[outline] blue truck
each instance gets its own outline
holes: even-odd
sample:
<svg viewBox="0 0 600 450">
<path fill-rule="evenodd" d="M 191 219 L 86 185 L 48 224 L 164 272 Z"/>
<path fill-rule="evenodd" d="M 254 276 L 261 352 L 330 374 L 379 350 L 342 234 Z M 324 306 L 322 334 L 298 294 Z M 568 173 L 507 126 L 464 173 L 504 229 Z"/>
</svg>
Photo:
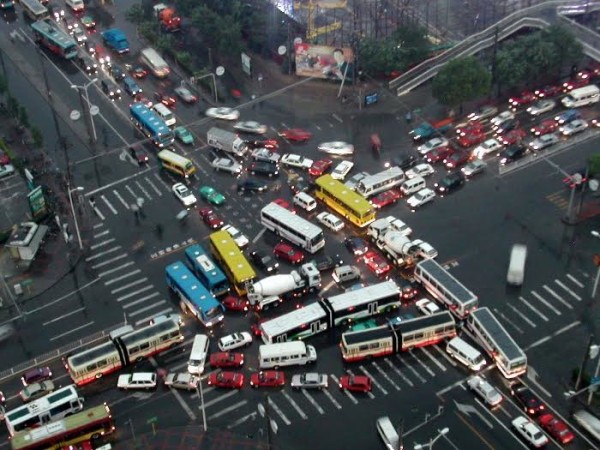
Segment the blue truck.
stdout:
<svg viewBox="0 0 600 450">
<path fill-rule="evenodd" d="M 448 118 L 438 122 L 434 123 L 423 122 L 409 133 L 415 141 L 426 140 L 433 137 L 438 133 L 444 134 L 452 128 L 452 119 Z"/>
<path fill-rule="evenodd" d="M 126 53 L 130 50 L 128 41 L 126 36 L 124 32 L 119 29 L 113 28 L 106 30 L 101 33 L 105 45 L 114 51 L 120 54 Z"/>
</svg>

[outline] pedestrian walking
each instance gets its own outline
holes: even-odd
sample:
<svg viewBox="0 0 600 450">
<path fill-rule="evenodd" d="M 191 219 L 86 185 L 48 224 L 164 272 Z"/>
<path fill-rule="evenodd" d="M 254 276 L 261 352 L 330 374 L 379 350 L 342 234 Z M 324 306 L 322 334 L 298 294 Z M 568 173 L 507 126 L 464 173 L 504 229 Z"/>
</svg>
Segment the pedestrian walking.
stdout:
<svg viewBox="0 0 600 450">
<path fill-rule="evenodd" d="M 407 124 L 410 124 L 412 121 L 412 115 L 411 111 L 408 111 L 405 115 L 405 120 Z"/>
</svg>

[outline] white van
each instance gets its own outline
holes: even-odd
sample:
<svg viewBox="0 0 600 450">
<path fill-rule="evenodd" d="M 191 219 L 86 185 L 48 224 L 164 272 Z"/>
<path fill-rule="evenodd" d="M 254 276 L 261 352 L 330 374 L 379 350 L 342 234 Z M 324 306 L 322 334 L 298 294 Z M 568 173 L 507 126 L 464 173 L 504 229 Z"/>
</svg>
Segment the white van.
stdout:
<svg viewBox="0 0 600 450">
<path fill-rule="evenodd" d="M 302 341 L 293 341 L 290 342 L 260 345 L 259 350 L 259 367 L 262 369 L 274 368 L 276 369 L 283 366 L 300 365 L 304 365 L 308 363 L 314 363 L 318 357 L 315 348 L 311 345 L 307 345 Z"/>
<path fill-rule="evenodd" d="M 459 337 L 455 337 L 448 342 L 446 348 L 447 353 L 454 358 L 466 366 L 471 370 L 476 372 L 482 369 L 487 363 L 484 357 L 479 351 Z"/>
<path fill-rule="evenodd" d="M 573 419 L 584 429 L 593 437 L 594 437 L 596 441 L 600 441 L 600 420 L 596 417 L 587 411 L 583 410 L 579 410 L 573 414 Z"/>
<path fill-rule="evenodd" d="M 584 106 L 596 103 L 600 100 L 600 89 L 595 85 L 590 85 L 580 88 L 574 89 L 566 96 L 562 100 L 563 105 L 567 108 L 571 108 Z"/>
<path fill-rule="evenodd" d="M 400 438 L 397 433 L 396 430 L 388 416 L 384 416 L 377 419 L 376 423 L 376 427 L 379 434 L 387 449 L 399 449 L 399 444 Z"/>
<path fill-rule="evenodd" d="M 518 286 L 522 285 L 524 279 L 525 267 L 527 255 L 527 246 L 523 244 L 514 244 L 511 251 L 509 266 L 507 274 L 507 283 L 511 285 Z"/>
<path fill-rule="evenodd" d="M 164 59 L 159 55 L 157 51 L 150 47 L 142 50 L 141 53 L 141 61 L 147 65 L 155 76 L 159 78 L 164 78 L 168 76 L 170 72 L 170 68 Z"/>
<path fill-rule="evenodd" d="M 79 12 L 84 10 L 85 6 L 83 0 L 65 0 L 66 5 L 70 7 L 71 8 L 73 12 Z"/>
<path fill-rule="evenodd" d="M 426 182 L 424 178 L 420 176 L 417 176 L 404 182 L 401 186 L 401 191 L 404 196 L 412 195 L 417 192 L 426 187 Z"/>
<path fill-rule="evenodd" d="M 336 283 L 341 284 L 339 283 L 344 283 L 360 279 L 361 277 L 361 273 L 359 268 L 355 266 L 351 265 L 345 265 L 335 268 L 332 274 L 332 277 Z"/>
<path fill-rule="evenodd" d="M 209 347 L 209 336 L 201 334 L 197 334 L 194 339 L 188 363 L 188 372 L 191 374 L 199 375 L 203 374 L 205 362 L 208 355 Z"/>
<path fill-rule="evenodd" d="M 171 127 L 176 124 L 176 118 L 172 111 L 162 103 L 156 103 L 153 107 L 153 109 L 158 116 L 164 121 L 167 126 Z"/>
<path fill-rule="evenodd" d="M 309 195 L 303 192 L 298 192 L 293 198 L 293 204 L 296 205 L 309 212 L 315 210 L 317 206 L 317 203 L 315 199 Z"/>
</svg>

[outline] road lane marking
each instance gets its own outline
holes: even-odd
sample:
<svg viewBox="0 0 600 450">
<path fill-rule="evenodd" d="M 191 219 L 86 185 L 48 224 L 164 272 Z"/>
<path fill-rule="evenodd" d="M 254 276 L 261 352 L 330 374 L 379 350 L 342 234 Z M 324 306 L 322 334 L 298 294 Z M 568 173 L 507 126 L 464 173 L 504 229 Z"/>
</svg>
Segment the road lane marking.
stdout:
<svg viewBox="0 0 600 450">
<path fill-rule="evenodd" d="M 412 365 L 407 364 L 403 362 L 401 357 L 399 356 L 401 355 L 396 354 L 395 357 L 396 358 L 416 376 L 422 383 L 426 383 L 426 379 L 420 375 Z"/>
<path fill-rule="evenodd" d="M 91 266 L 92 269 L 96 269 L 112 263 L 121 259 L 127 258 L 128 256 L 128 254 L 122 254 L 103 262 L 95 264 L 96 265 Z"/>
<path fill-rule="evenodd" d="M 136 291 L 132 292 L 117 298 L 117 302 L 120 302 L 127 299 L 132 297 L 138 294 L 154 288 L 154 286 L 152 285 L 148 285 L 141 288 Z"/>
<path fill-rule="evenodd" d="M 127 314 L 129 317 L 133 317 L 137 315 L 145 313 L 147 311 L 157 307 L 158 306 L 166 303 L 166 300 L 162 300 L 151 304 L 143 308 Z M 157 296 L 160 296 L 160 292 L 154 292 L 154 293 L 142 298 L 135 301 L 122 307 L 125 309 Z"/>
<path fill-rule="evenodd" d="M 346 389 L 340 389 L 354 404 L 358 404 L 358 401 L 354 395 Z M 339 387 L 340 380 L 339 382 L 339 380 L 335 374 L 330 374 L 330 376 Z"/>
<path fill-rule="evenodd" d="M 255 243 L 256 243 L 265 232 L 267 228 L 265 227 L 264 226 L 252 240 L 253 245 Z"/>
<path fill-rule="evenodd" d="M 106 230 L 92 236 L 94 237 L 92 238 L 96 239 L 102 236 L 106 235 L 110 233 L 110 230 Z"/>
<path fill-rule="evenodd" d="M 135 180 L 136 185 L 139 187 L 142 192 L 147 198 L 148 200 L 152 200 L 152 198 L 149 194 L 148 192 L 141 184 L 138 180 Z"/>
<path fill-rule="evenodd" d="M 522 334 L 525 332 L 520 328 L 500 311 L 496 308 L 493 308 L 494 312 L 505 321 L 512 326 L 515 330 L 521 334 Z"/>
<path fill-rule="evenodd" d="M 291 424 L 291 422 L 279 407 L 273 400 L 270 396 L 267 396 L 267 401 L 269 405 L 280 417 L 284 422 L 287 426 Z"/>
<path fill-rule="evenodd" d="M 549 287 L 547 285 L 543 285 L 543 288 L 551 295 L 565 306 L 570 309 L 573 309 L 572 305 L 571 305 L 563 299 L 554 291 Z"/>
<path fill-rule="evenodd" d="M 86 309 L 87 308 L 84 307 L 77 309 L 65 314 L 55 318 L 43 323 L 43 326 L 56 322 L 70 316 Z"/>
<path fill-rule="evenodd" d="M 247 404 L 247 400 L 243 400 L 239 402 L 216 413 L 212 415 L 207 418 L 209 420 L 215 419 L 224 415 L 234 410 L 239 408 L 244 405 Z"/>
<path fill-rule="evenodd" d="M 564 332 L 568 331 L 572 328 L 581 324 L 581 321 L 576 321 L 558 330 L 553 333 L 542 338 L 534 342 L 524 349 L 527 351 L 544 343 L 547 342 L 554 337 L 556 337 Z"/>
<path fill-rule="evenodd" d="M 409 386 L 414 387 L 414 386 L 413 382 L 402 373 L 389 359 L 390 358 L 384 358 L 383 361 L 384 361 L 388 364 L 390 368 L 396 372 Z"/>
<path fill-rule="evenodd" d="M 153 189 L 160 198 L 163 194 L 162 193 L 156 186 L 148 177 L 144 177 L 144 178 Z"/>
<path fill-rule="evenodd" d="M 537 325 L 526 316 L 519 310 L 516 307 L 509 303 L 506 303 L 506 307 L 507 306 L 511 309 L 522 319 L 526 322 L 533 328 L 537 328 Z"/>
<path fill-rule="evenodd" d="M 415 349 L 411 349 L 408 353 L 413 356 L 413 357 L 433 378 L 435 375 L 435 373 L 422 361 L 416 355 L 413 351 Z"/>
<path fill-rule="evenodd" d="M 552 305 L 548 302 L 535 291 L 532 290 L 531 293 L 534 297 L 536 297 L 539 301 L 545 305 L 559 316 L 563 314 L 562 313 Z"/>
<path fill-rule="evenodd" d="M 74 328 L 73 328 L 66 332 L 56 336 L 50 338 L 50 341 L 53 341 L 59 339 L 68 335 L 75 332 L 90 326 L 94 324 L 94 320 L 89 322 L 81 326 Z"/>
<path fill-rule="evenodd" d="M 583 283 L 580 282 L 580 281 L 570 274 L 567 273 L 567 278 L 568 278 L 574 283 L 581 288 L 583 288 L 585 287 Z"/>
<path fill-rule="evenodd" d="M 100 219 L 104 221 L 105 219 L 105 217 L 101 212 L 95 205 L 93 208 L 93 209 L 95 213 Z"/>
<path fill-rule="evenodd" d="M 420 349 L 428 356 L 431 361 L 435 364 L 444 372 L 447 370 L 445 366 L 441 364 L 438 360 L 434 358 L 427 348 L 423 347 Z"/>
<path fill-rule="evenodd" d="M 307 391 L 306 389 L 302 388 L 300 389 L 302 393 L 309 401 L 321 415 L 324 415 L 324 411 L 321 407 Z"/>
<path fill-rule="evenodd" d="M 99 223 L 94 225 L 93 224 L 93 229 L 97 229 L 103 227 L 104 225 L 103 223 Z"/>
<path fill-rule="evenodd" d="M 284 390 L 282 390 L 281 393 L 288 401 L 300 416 L 302 418 L 306 420 L 308 417 L 299 406 L 295 400 Z"/>
<path fill-rule="evenodd" d="M 581 301 L 583 299 L 578 295 L 574 293 L 574 292 L 558 279 L 554 279 L 555 283 L 561 287 L 567 292 L 573 296 L 577 301 Z"/>
<path fill-rule="evenodd" d="M 141 325 L 142 324 L 148 324 L 150 321 L 152 319 L 159 316 L 171 313 L 174 311 L 173 308 L 169 307 L 169 308 L 158 311 L 150 315 L 136 321 L 135 323 L 135 327 L 137 327 Z M 181 366 L 187 365 L 187 361 L 185 361 Z M 175 369 L 174 367 L 173 370 Z"/>
<path fill-rule="evenodd" d="M 102 194 L 100 197 L 105 203 L 114 215 L 117 215 L 118 213 L 116 209 L 113 206 L 108 200 L 105 195 Z"/>
<path fill-rule="evenodd" d="M 204 407 L 205 409 L 215 404 L 232 396 L 240 393 L 238 389 L 235 389 L 212 400 L 204 403 Z M 204 395 L 205 395 L 212 391 L 214 389 L 208 388 L 210 389 L 204 389 Z M 199 404 L 198 409 L 201 409 L 201 406 Z"/>
<path fill-rule="evenodd" d="M 112 253 L 121 249 L 123 247 L 119 246 L 115 246 L 117 247 L 114 247 L 105 251 L 93 255 L 85 259 L 86 262 L 88 262 L 103 256 L 107 254 Z"/>
<path fill-rule="evenodd" d="M 548 318 L 531 305 L 526 301 L 523 297 L 519 296 L 519 300 L 526 306 L 535 313 L 541 318 L 545 321 L 548 322 L 549 320 Z"/>
<path fill-rule="evenodd" d="M 111 294 L 115 294 L 138 284 L 148 281 L 148 278 L 144 277 L 136 280 L 111 291 Z"/>
<path fill-rule="evenodd" d="M 399 386 L 395 383 L 383 369 L 374 361 L 371 365 L 391 384 L 392 384 L 397 391 L 401 390 Z M 365 373 L 367 373 L 366 369 L 365 368 L 361 366 Z M 368 374 L 371 379 L 375 378 L 370 374 Z M 385 390 L 383 394 L 387 395 L 387 390 Z"/>
<path fill-rule="evenodd" d="M 113 189 L 113 193 L 118 199 L 124 207 L 128 210 L 130 209 L 129 205 L 127 203 L 119 193 L 116 189 Z"/>
<path fill-rule="evenodd" d="M 106 287 L 107 286 L 113 284 L 126 278 L 136 274 L 141 273 L 141 269 L 137 269 L 125 274 L 120 276 L 116 278 L 113 278 L 109 280 L 104 283 Z"/>
<path fill-rule="evenodd" d="M 326 395 L 337 409 L 342 409 L 342 407 L 340 403 L 338 402 L 337 401 L 329 391 L 328 389 L 324 389 L 322 392 Z"/>
<path fill-rule="evenodd" d="M 157 174 L 159 173 L 155 173 L 154 176 L 165 188 L 170 189 L 170 186 Z"/>
<path fill-rule="evenodd" d="M 90 246 L 90 250 L 94 250 L 101 247 L 113 242 L 117 239 L 114 238 L 110 238 L 97 244 Z"/>
<path fill-rule="evenodd" d="M 233 422 L 227 426 L 227 429 L 231 429 L 236 427 L 246 422 L 250 419 L 254 419 L 256 417 L 257 413 L 258 412 L 253 412 L 244 416 Z"/>
<path fill-rule="evenodd" d="M 338 122 L 343 123 L 343 119 L 338 115 L 336 113 L 332 113 L 332 117 L 338 121 Z"/>
<path fill-rule="evenodd" d="M 439 346 L 436 345 L 429 347 L 435 349 L 440 355 L 446 359 L 448 363 L 455 367 L 457 367 L 457 363 L 455 362 L 453 358 L 450 357 L 446 351 L 442 350 Z"/>
<path fill-rule="evenodd" d="M 125 187 L 126 189 L 130 194 L 133 198 L 134 202 L 138 197 L 138 196 L 132 189 L 129 185 L 126 185 Z"/>
<path fill-rule="evenodd" d="M 133 265 L 134 264 L 133 260 L 122 265 L 104 272 L 98 274 L 98 277 L 101 278 L 108 274 L 113 273 L 126 267 Z"/>
</svg>

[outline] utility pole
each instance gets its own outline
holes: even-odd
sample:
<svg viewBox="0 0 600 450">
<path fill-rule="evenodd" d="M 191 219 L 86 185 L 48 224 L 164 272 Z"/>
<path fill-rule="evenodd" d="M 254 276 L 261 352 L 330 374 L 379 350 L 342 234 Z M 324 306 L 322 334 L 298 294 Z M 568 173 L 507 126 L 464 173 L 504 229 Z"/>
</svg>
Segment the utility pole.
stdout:
<svg viewBox="0 0 600 450">
<path fill-rule="evenodd" d="M 576 382 L 574 387 L 574 391 L 578 391 L 581 383 L 584 371 L 592 349 L 592 345 L 594 337 L 594 334 L 590 335 L 584 356 L 583 356 Z"/>
</svg>

